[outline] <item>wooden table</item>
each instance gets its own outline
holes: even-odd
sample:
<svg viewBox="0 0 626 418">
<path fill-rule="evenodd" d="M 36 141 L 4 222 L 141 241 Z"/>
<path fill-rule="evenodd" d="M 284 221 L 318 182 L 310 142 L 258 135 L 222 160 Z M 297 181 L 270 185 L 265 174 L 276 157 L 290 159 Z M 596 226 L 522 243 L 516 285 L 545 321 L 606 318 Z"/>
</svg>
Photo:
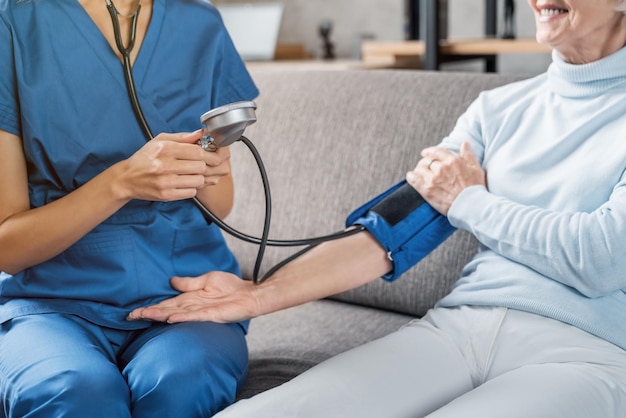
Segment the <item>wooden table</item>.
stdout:
<svg viewBox="0 0 626 418">
<path fill-rule="evenodd" d="M 439 54 L 443 62 L 458 59 L 479 58 L 507 53 L 548 53 L 552 50 L 546 46 L 539 44 L 533 39 L 512 39 L 483 38 L 477 39 L 439 40 Z M 386 65 L 392 67 L 421 67 L 423 58 L 426 53 L 426 43 L 422 41 L 410 41 L 388 42 L 369 41 L 362 44 L 362 55 L 364 64 L 377 65 Z"/>
</svg>

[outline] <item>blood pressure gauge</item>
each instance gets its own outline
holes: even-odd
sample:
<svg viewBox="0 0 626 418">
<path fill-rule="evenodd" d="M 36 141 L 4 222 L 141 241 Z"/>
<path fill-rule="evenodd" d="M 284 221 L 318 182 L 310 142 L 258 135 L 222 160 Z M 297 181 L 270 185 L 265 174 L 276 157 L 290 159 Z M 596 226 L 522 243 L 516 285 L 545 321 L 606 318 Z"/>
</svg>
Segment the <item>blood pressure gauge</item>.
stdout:
<svg viewBox="0 0 626 418">
<path fill-rule="evenodd" d="M 205 126 L 204 130 L 204 134 L 200 141 L 201 147 L 207 151 L 214 151 L 219 147 L 228 146 L 240 139 L 246 128 L 257 120 L 255 111 L 257 107 L 255 103 L 251 101 L 242 101 L 225 105 L 211 110 L 202 115 L 200 119 L 201 123 Z"/>
</svg>

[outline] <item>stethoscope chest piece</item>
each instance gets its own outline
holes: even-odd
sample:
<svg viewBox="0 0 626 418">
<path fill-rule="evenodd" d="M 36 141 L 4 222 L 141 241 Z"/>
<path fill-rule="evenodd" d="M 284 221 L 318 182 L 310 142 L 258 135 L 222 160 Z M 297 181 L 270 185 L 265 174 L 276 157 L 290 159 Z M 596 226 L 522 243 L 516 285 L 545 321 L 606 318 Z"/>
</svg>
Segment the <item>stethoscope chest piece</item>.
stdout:
<svg viewBox="0 0 626 418">
<path fill-rule="evenodd" d="M 218 147 L 228 146 L 240 139 L 246 128 L 257 120 L 255 111 L 257 107 L 255 103 L 251 101 L 241 101 L 218 107 L 203 114 L 200 118 L 200 122 L 205 126 L 204 130 L 204 134 L 200 141 L 202 148 L 208 151 L 213 151 Z"/>
</svg>

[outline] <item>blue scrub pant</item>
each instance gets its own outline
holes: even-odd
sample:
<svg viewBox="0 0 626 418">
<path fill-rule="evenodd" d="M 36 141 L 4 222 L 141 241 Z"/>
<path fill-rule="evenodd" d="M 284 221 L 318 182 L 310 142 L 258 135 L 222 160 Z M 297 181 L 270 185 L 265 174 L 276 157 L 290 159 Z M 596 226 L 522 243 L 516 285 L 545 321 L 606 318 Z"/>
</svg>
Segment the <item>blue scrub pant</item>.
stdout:
<svg viewBox="0 0 626 418">
<path fill-rule="evenodd" d="M 19 317 L 0 325 L 0 391 L 2 398 L 0 416 L 26 418 L 75 417 L 106 418 L 141 417 L 209 417 L 234 401 L 237 390 L 245 377 L 248 359 L 244 332 L 239 325 L 194 322 L 170 325 L 157 323 L 146 329 L 129 331 L 111 329 L 97 326 L 76 316 L 60 314 L 44 314 Z"/>
</svg>

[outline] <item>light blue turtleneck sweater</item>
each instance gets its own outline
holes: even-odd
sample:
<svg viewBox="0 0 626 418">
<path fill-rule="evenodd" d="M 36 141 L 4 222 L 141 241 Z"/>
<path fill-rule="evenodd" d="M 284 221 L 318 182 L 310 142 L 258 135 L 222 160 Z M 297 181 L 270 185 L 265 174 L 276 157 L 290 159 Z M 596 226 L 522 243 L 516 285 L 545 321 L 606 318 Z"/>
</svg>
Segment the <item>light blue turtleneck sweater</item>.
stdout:
<svg viewBox="0 0 626 418">
<path fill-rule="evenodd" d="M 531 312 L 568 323 L 626 349 L 626 48 L 596 62 L 582 65 L 567 64 L 555 53 L 548 72 L 540 76 L 482 93 L 459 120 L 451 134 L 441 144 L 457 152 L 462 141 L 468 140 L 487 174 L 488 187 L 474 186 L 462 191 L 449 211 L 450 222 L 455 226 L 473 233 L 480 242 L 480 250 L 464 269 L 461 277 L 450 294 L 440 301 L 439 306 L 478 305 L 501 306 Z"/>
</svg>

